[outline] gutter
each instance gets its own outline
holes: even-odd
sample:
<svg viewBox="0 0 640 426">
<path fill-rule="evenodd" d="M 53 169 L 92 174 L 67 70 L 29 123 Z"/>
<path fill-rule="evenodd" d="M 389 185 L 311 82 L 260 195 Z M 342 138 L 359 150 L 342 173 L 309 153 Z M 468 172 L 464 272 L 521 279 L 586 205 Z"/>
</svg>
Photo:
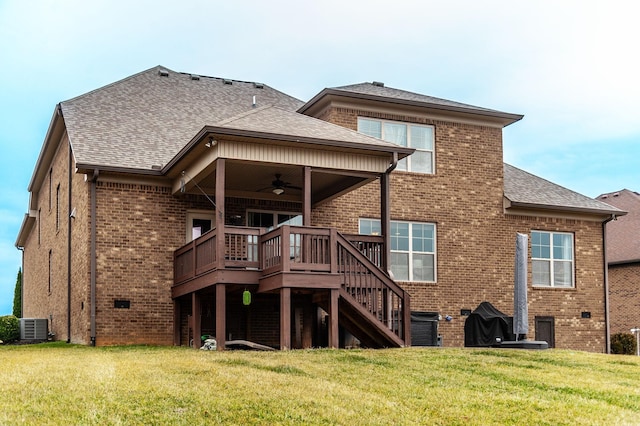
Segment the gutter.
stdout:
<svg viewBox="0 0 640 426">
<path fill-rule="evenodd" d="M 94 169 L 90 185 L 90 213 L 91 217 L 90 238 L 90 342 L 91 346 L 96 346 L 96 264 L 96 237 L 97 233 L 96 200 L 96 185 L 99 175 L 99 169 Z"/>
<path fill-rule="evenodd" d="M 605 312 L 605 331 L 606 353 L 609 354 L 611 353 L 610 342 L 610 331 L 609 298 L 609 285 L 608 274 L 607 249 L 607 243 L 606 224 L 617 219 L 617 217 L 615 214 L 611 214 L 611 216 L 605 220 L 602 224 L 603 248 L 603 257 L 604 279 L 604 290 Z"/>
</svg>

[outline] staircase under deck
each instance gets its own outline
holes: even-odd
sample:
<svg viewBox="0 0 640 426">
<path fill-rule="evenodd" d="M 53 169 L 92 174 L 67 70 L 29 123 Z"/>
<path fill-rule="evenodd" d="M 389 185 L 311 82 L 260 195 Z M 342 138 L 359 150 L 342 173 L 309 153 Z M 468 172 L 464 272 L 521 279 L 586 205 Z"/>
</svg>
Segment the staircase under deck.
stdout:
<svg viewBox="0 0 640 426">
<path fill-rule="evenodd" d="M 216 334 L 219 349 L 224 349 L 224 289 L 226 285 L 249 285 L 258 293 L 280 293 L 280 312 L 289 312 L 291 300 L 291 290 L 314 293 L 314 301 L 329 314 L 329 347 L 338 347 L 338 323 L 348 330 L 366 347 L 397 347 L 410 345 L 410 316 L 409 295 L 401 288 L 379 267 L 382 256 L 382 238 L 361 235 L 345 237 L 333 229 L 284 225 L 267 233 L 264 229 L 224 226 L 224 233 L 212 230 L 174 252 L 174 284 L 171 295 L 174 299 L 191 294 L 195 304 L 197 292 L 215 287 L 217 306 L 223 310 L 217 319 Z M 281 314 L 280 322 L 281 348 L 290 348 L 291 317 Z"/>
</svg>

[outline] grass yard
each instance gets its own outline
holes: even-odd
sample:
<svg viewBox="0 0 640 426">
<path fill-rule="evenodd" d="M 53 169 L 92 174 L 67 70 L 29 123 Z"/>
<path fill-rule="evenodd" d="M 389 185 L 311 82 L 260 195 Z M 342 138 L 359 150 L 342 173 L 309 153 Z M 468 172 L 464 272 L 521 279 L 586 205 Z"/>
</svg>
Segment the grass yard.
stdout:
<svg viewBox="0 0 640 426">
<path fill-rule="evenodd" d="M 544 351 L 414 348 L 382 350 L 320 350 L 277 352 L 208 352 L 176 347 L 119 347 L 95 348 L 57 343 L 20 346 L 0 346 L 0 424 L 106 425 L 163 424 L 304 424 L 385 425 L 389 424 L 484 425 L 640 424 L 640 357 L 555 350 Z"/>
</svg>

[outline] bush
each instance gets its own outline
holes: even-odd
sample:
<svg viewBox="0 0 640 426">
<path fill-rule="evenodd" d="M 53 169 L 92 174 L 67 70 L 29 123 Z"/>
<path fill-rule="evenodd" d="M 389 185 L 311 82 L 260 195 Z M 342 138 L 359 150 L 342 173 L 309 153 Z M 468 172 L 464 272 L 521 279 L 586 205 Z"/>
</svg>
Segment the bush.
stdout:
<svg viewBox="0 0 640 426">
<path fill-rule="evenodd" d="M 619 333 L 611 335 L 611 353 L 616 354 L 635 355 L 636 351 L 636 340 L 635 336 L 629 333 Z"/>
<path fill-rule="evenodd" d="M 20 324 L 18 318 L 12 315 L 5 316 L 0 316 L 0 340 L 6 343 L 14 341 L 19 339 L 20 335 Z"/>
</svg>

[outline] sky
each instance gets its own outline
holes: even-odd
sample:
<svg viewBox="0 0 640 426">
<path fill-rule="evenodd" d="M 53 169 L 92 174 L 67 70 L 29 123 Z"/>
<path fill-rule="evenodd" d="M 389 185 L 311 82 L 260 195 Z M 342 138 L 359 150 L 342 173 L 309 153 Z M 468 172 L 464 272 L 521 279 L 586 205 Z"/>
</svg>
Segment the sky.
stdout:
<svg viewBox="0 0 640 426">
<path fill-rule="evenodd" d="M 242 1 L 192 0 L 187 3 L 163 0 L 0 0 L 0 315 L 10 314 L 21 254 L 14 246 L 29 200 L 27 188 L 56 104 L 160 64 L 174 71 L 264 83 L 307 102 L 324 88 L 379 80 L 387 86 L 525 116 L 503 130 L 504 161 L 589 197 L 626 188 L 640 192 L 640 97 L 638 44 L 640 37 L 637 2 L 581 0 L 519 2 L 511 0 L 385 0 L 269 0 Z"/>
</svg>

